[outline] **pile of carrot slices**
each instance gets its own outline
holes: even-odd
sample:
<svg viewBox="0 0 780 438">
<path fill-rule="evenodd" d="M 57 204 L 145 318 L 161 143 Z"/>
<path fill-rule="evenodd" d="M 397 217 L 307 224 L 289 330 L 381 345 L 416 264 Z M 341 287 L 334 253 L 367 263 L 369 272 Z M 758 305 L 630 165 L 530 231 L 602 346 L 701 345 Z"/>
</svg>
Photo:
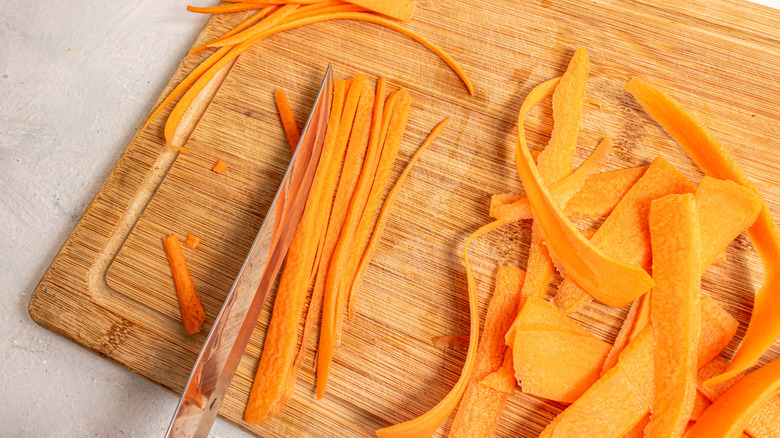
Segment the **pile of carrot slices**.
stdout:
<svg viewBox="0 0 780 438">
<path fill-rule="evenodd" d="M 191 50 L 188 55 L 194 55 L 207 50 L 214 50 L 212 54 L 202 61 L 187 77 L 183 79 L 148 117 L 145 127 L 181 95 L 167 119 L 164 131 L 167 146 L 171 149 L 185 151 L 183 147 L 173 145 L 173 139 L 189 108 L 218 72 L 232 64 L 236 58 L 255 44 L 274 34 L 320 22 L 336 20 L 353 20 L 376 24 L 408 36 L 433 52 L 455 71 L 471 94 L 474 88 L 460 65 L 448 54 L 421 35 L 398 24 L 395 20 L 409 22 L 414 16 L 414 4 L 411 0 L 241 0 L 213 7 L 187 7 L 189 11 L 208 14 L 242 13 L 248 14 L 246 19 L 219 37 Z M 287 130 L 289 119 L 285 124 L 285 133 L 292 142 L 295 133 Z M 277 96 L 277 102 L 283 112 L 284 96 Z"/>
<path fill-rule="evenodd" d="M 507 398 L 518 384 L 524 393 L 569 405 L 542 432 L 542 437 L 740 437 L 744 434 L 756 438 L 780 435 L 780 359 L 747 373 L 780 334 L 780 297 L 777 288 L 780 254 L 780 233 L 760 194 L 721 144 L 703 126 L 665 94 L 638 77 L 625 86 L 638 102 L 690 155 L 706 176 L 695 185 L 661 157 L 642 167 L 602 171 L 612 143 L 606 138 L 580 167 L 571 172 L 588 71 L 588 53 L 579 48 L 562 76 L 537 85 L 527 96 L 520 110 L 515 160 L 526 195 L 498 194 L 491 199 L 490 216 L 497 220 L 479 229 L 467 241 L 466 248 L 475 237 L 518 220 L 533 220 L 529 254 L 526 269 L 498 267 L 496 290 L 489 304 L 484 332 L 478 345 L 472 336 L 465 367 L 468 382 L 449 435 L 453 437 L 490 436 L 497 425 Z M 701 276 L 708 267 L 725 260 L 725 248 L 745 230 L 765 263 L 765 284 L 757 293 L 752 318 L 740 347 L 730 362 L 720 356 L 737 332 L 739 322 L 701 289 Z M 632 304 L 614 344 L 602 342 L 568 316 L 583 309 L 592 299 L 617 308 Z M 553 131 L 541 154 L 532 154 L 525 139 L 524 119 L 531 109 L 552 95 Z M 606 218 L 593 233 L 578 229 L 578 219 Z M 556 270 L 564 277 L 552 301 L 545 300 L 550 281 Z M 465 254 L 470 293 L 475 286 Z"/>
</svg>

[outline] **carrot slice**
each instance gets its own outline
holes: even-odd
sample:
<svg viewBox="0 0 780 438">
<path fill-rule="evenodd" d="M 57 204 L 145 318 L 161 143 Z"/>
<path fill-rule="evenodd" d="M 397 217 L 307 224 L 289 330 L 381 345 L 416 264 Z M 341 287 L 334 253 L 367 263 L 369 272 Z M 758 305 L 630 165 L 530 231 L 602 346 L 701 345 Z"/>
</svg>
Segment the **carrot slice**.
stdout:
<svg viewBox="0 0 780 438">
<path fill-rule="evenodd" d="M 523 270 L 509 266 L 499 266 L 497 274 L 495 291 L 489 303 L 483 333 L 477 351 L 477 360 L 448 436 L 453 437 L 477 437 L 492 436 L 509 395 L 506 391 L 502 391 L 479 382 L 492 375 L 504 365 L 507 348 L 504 342 L 505 333 L 511 324 L 519 302 L 520 292 L 525 275 Z M 512 391 L 515 385 L 514 376 L 510 373 L 510 383 Z M 496 383 L 503 388 L 505 383 Z"/>
<path fill-rule="evenodd" d="M 323 230 L 318 226 L 321 222 L 320 212 L 332 199 L 327 192 L 332 186 L 332 174 L 338 170 L 338 147 L 329 137 L 326 131 L 326 138 L 300 223 L 293 236 L 277 290 L 272 313 L 257 371 L 244 415 L 244 420 L 251 423 L 260 424 L 275 416 L 283 409 L 289 396 L 290 378 L 298 351 L 298 334 L 316 255 Z"/>
<path fill-rule="evenodd" d="M 589 332 L 578 324 L 573 320 L 562 313 L 553 305 L 544 299 L 537 297 L 529 297 L 522 306 L 505 337 L 505 345 L 512 346 L 516 343 L 515 339 L 517 331 L 529 327 L 541 325 L 548 325 L 563 331 L 579 334 L 585 336 L 590 336 Z"/>
<path fill-rule="evenodd" d="M 266 6 L 253 14 L 239 24 L 234 27 L 221 36 L 189 51 L 188 56 L 196 54 L 211 48 L 210 44 L 221 41 L 238 33 L 254 24 L 275 10 L 278 6 Z"/>
<path fill-rule="evenodd" d="M 401 21 L 408 22 L 412 20 L 415 10 L 415 6 L 413 0 L 346 0 L 352 3 L 361 6 L 367 9 L 389 17 L 397 19 Z"/>
<path fill-rule="evenodd" d="M 533 89 L 521 107 L 518 124 L 519 134 L 515 155 L 518 172 L 534 212 L 534 217 L 543 230 L 550 252 L 554 254 L 570 277 L 592 295 L 606 304 L 619 308 L 632 301 L 652 287 L 653 283 L 650 277 L 642 268 L 624 263 L 607 256 L 583 236 L 565 216 L 552 198 L 549 191 L 543 183 L 526 144 L 524 126 L 524 118 L 533 106 L 554 90 L 557 79 L 543 83 Z"/>
<path fill-rule="evenodd" d="M 254 3 L 236 3 L 234 4 L 230 4 L 207 7 L 199 7 L 187 5 L 186 9 L 190 12 L 208 14 L 221 14 L 253 10 L 262 8 L 266 4 Z"/>
<path fill-rule="evenodd" d="M 734 376 L 756 364 L 759 358 L 774 342 L 780 334 L 780 320 L 776 315 L 780 314 L 780 266 L 777 262 L 780 258 L 780 231 L 774 221 L 766 203 L 762 201 L 762 208 L 757 221 L 748 229 L 748 234 L 762 260 L 765 272 L 764 284 L 756 293 L 752 316 L 746 333 L 742 343 L 724 374 L 711 379 L 709 383 L 714 384 Z M 642 106 L 687 152 L 698 166 L 707 174 L 716 178 L 732 180 L 756 192 L 757 190 L 728 152 L 701 123 L 661 91 L 639 78 L 634 78 L 626 84 L 626 88 Z"/>
<path fill-rule="evenodd" d="M 715 385 L 708 386 L 703 383 L 707 380 L 722 373 L 726 368 L 729 362 L 725 359 L 721 357 L 717 357 L 698 370 L 697 377 L 697 390 L 710 401 L 715 401 L 718 397 L 743 376 L 742 374 L 735 376 L 728 380 Z"/>
<path fill-rule="evenodd" d="M 521 383 L 521 388 L 524 393 L 564 403 L 572 403 L 600 378 L 600 372 L 607 355 L 611 349 L 611 345 L 598 339 L 594 336 L 562 331 L 554 328 L 541 329 L 542 326 L 531 326 L 517 331 L 512 351 L 516 377 Z"/>
<path fill-rule="evenodd" d="M 168 235 L 163 240 L 163 244 L 170 266 L 181 314 L 183 325 L 188 334 L 192 335 L 200 331 L 203 323 L 207 318 L 201 302 L 195 291 L 193 282 L 191 277 L 180 245 L 175 235 Z"/>
<path fill-rule="evenodd" d="M 723 393 L 702 415 L 688 433 L 688 437 L 692 438 L 707 437 L 740 437 L 754 415 L 758 413 L 764 403 L 768 401 L 780 388 L 780 359 L 777 359 L 745 376 Z"/>
<path fill-rule="evenodd" d="M 477 292 L 468 254 L 469 247 L 474 239 L 508 224 L 508 221 L 496 221 L 483 226 L 473 233 L 466 241 L 464 248 L 464 261 L 467 277 L 470 318 L 469 346 L 466 358 L 460 378 L 444 399 L 431 409 L 422 415 L 412 420 L 377 430 L 377 438 L 412 438 L 432 435 L 446 420 L 456 407 L 468 384 L 470 377 L 475 365 L 478 340 L 479 336 L 479 320 L 477 304 Z"/>
<path fill-rule="evenodd" d="M 298 9 L 300 5 L 294 4 L 286 4 L 267 16 L 266 18 L 250 27 L 234 35 L 219 41 L 213 41 L 208 43 L 209 47 L 217 47 L 232 46 L 246 42 L 254 37 L 258 36 L 280 24 L 290 15 Z"/>
<path fill-rule="evenodd" d="M 191 234 L 187 234 L 187 235 L 184 242 L 184 246 L 186 246 L 190 248 L 195 249 L 197 248 L 201 241 L 202 240 L 198 237 Z"/>
<path fill-rule="evenodd" d="M 690 415 L 689 422 L 694 422 L 698 420 L 706 409 L 713 403 L 700 392 L 696 391 L 694 398 L 693 407 Z"/>
<path fill-rule="evenodd" d="M 612 348 L 605 361 L 601 372 L 602 376 L 618 362 L 619 356 L 623 350 L 650 322 L 650 299 L 652 290 L 635 301 L 632 305 L 616 338 Z"/>
<path fill-rule="evenodd" d="M 655 341 L 654 346 L 655 390 L 651 419 L 647 431 L 648 436 L 682 436 L 691 414 L 696 390 L 697 348 L 701 328 L 699 296 L 701 271 L 700 245 L 700 233 L 696 203 L 693 194 L 670 195 L 652 202 L 649 217 L 652 247 L 652 270 L 655 283 L 651 296 L 651 318 Z"/>
<path fill-rule="evenodd" d="M 283 129 L 291 151 L 294 152 L 300 139 L 300 133 L 289 103 L 283 89 L 278 89 L 275 93 L 275 98 L 277 106 Z"/>
<path fill-rule="evenodd" d="M 213 171 L 218 174 L 222 174 L 228 168 L 228 164 L 219 158 L 212 168 L 212 172 Z"/>
<path fill-rule="evenodd" d="M 662 158 L 658 156 L 645 173 L 626 194 L 591 239 L 591 243 L 602 250 L 607 255 L 625 263 L 648 269 L 651 255 L 648 216 L 651 201 L 670 194 L 692 193 L 696 187 Z M 588 303 L 592 298 L 572 278 L 564 278 L 554 299 L 555 305 L 565 313 L 572 313 Z"/>
<path fill-rule="evenodd" d="M 645 438 L 645 430 L 650 421 L 650 417 L 651 416 L 647 415 L 641 419 L 629 432 L 625 434 L 622 438 Z"/>
<path fill-rule="evenodd" d="M 620 201 L 647 170 L 648 166 L 640 166 L 593 174 L 587 178 L 581 189 L 570 198 L 564 208 L 569 217 L 575 219 L 583 219 L 609 216 Z"/>
<path fill-rule="evenodd" d="M 348 296 L 348 313 L 350 321 L 354 318 L 357 295 L 357 287 L 362 279 L 363 273 L 370 263 L 373 257 L 384 230 L 389 214 L 390 209 L 394 203 L 396 195 L 411 170 L 421 155 L 447 125 L 451 118 L 446 118 L 432 129 L 428 136 L 409 161 L 393 187 L 385 198 L 372 232 L 370 226 L 375 212 L 368 213 L 368 208 L 363 218 L 356 234 L 356 240 L 359 244 L 358 248 L 363 252 L 353 252 L 350 264 L 351 281 Z M 365 239 L 371 230 L 371 234 L 366 246 Z"/>
</svg>

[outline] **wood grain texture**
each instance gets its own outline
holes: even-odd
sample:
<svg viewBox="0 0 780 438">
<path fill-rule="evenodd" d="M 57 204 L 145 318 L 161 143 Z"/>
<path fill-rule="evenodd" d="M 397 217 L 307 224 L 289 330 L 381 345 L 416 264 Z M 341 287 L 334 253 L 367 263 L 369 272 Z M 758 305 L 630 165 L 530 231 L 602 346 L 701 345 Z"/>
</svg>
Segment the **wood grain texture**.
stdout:
<svg viewBox="0 0 780 438">
<path fill-rule="evenodd" d="M 413 108 L 394 172 L 396 178 L 430 129 L 448 115 L 453 121 L 419 161 L 399 195 L 378 252 L 362 284 L 355 322 L 345 322 L 342 348 L 337 349 L 327 397 L 317 403 L 313 397 L 312 354 L 308 355 L 287 411 L 261 428 L 241 422 L 273 301 L 268 302 L 219 415 L 263 437 L 302 436 L 373 436 L 374 429 L 418 416 L 439 401 L 457 380 L 466 352 L 433 348 L 431 337 L 468 332 L 468 304 L 461 252 L 466 236 L 487 222 L 490 194 L 522 190 L 513 163 L 517 110 L 531 87 L 562 72 L 577 46 L 587 47 L 592 64 L 576 162 L 580 163 L 605 135 L 617 144 L 611 168 L 646 164 L 660 154 L 696 183 L 702 176 L 678 146 L 633 101 L 622 85 L 633 75 L 641 75 L 665 90 L 709 125 L 753 179 L 775 214 L 780 214 L 780 113 L 780 12 L 742 1 L 646 2 L 548 0 L 524 2 L 506 0 L 418 1 L 416 17 L 408 26 L 448 51 L 464 68 L 477 87 L 473 98 L 448 67 L 416 42 L 368 23 L 346 22 L 321 23 L 273 36 L 239 58 L 189 139 L 184 155 L 165 150 L 162 129 L 168 110 L 132 140 L 34 292 L 29 313 L 40 324 L 176 393 L 182 389 L 205 335 L 185 336 L 161 240 L 167 233 L 194 234 L 204 239 L 197 250 L 183 249 L 208 316 L 204 330 L 209 328 L 246 254 L 290 158 L 272 96 L 276 88 L 285 88 L 300 124 L 306 117 L 325 68 L 330 61 L 341 78 L 363 71 L 372 82 L 386 74 L 390 90 L 405 86 L 411 94 Z M 755 290 L 761 280 L 761 262 L 744 234 L 727 249 L 728 260 L 707 270 L 701 288 L 718 299 L 741 323 L 738 339 L 744 334 Z M 517 224 L 477 241 L 472 247 L 483 318 L 498 262 L 524 266 L 530 232 L 529 224 Z M 536 436 L 563 406 L 518 393 L 511 397 L 495 436 Z M 600 338 L 612 342 L 627 309 L 612 309 L 595 303 L 575 317 Z M 529 145 L 545 145 L 551 126 L 549 104 L 528 118 Z M 216 36 L 240 20 L 239 16 L 212 17 L 194 45 Z M 197 64 L 206 53 L 183 60 L 161 98 Z M 219 157 L 230 165 L 222 176 L 209 170 Z M 780 356 L 780 342 L 761 361 Z M 447 434 L 449 422 L 438 432 Z"/>
</svg>

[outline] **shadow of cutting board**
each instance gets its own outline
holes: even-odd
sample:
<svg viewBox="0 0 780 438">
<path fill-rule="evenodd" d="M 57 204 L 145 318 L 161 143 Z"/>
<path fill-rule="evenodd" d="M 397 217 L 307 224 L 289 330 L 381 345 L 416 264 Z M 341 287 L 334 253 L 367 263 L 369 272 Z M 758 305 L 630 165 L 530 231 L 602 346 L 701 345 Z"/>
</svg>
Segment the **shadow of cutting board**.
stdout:
<svg viewBox="0 0 780 438">
<path fill-rule="evenodd" d="M 164 149 L 162 116 L 133 138 L 33 294 L 29 313 L 40 324 L 174 392 L 181 392 L 198 352 L 261 223 L 290 157 L 272 98 L 276 88 L 286 89 L 300 124 L 306 117 L 328 62 L 342 78 L 364 71 L 372 82 L 386 74 L 390 88 L 407 87 L 413 100 L 410 121 L 395 168 L 396 176 L 433 126 L 448 115 L 453 121 L 420 160 L 400 194 L 378 252 L 361 287 L 356 320 L 346 324 L 342 347 L 337 351 L 327 396 L 319 402 L 313 398 L 312 353 L 307 357 L 293 397 L 284 413 L 261 428 L 241 421 L 273 301 L 268 302 L 219 415 L 261 436 L 372 436 L 375 429 L 415 417 L 436 404 L 457 380 L 466 353 L 433 348 L 432 336 L 467 333 L 468 306 L 461 252 L 466 236 L 486 222 L 490 194 L 522 190 L 512 164 L 519 104 L 533 85 L 562 73 L 575 48 L 585 45 L 593 61 L 576 162 L 580 162 L 604 135 L 617 142 L 611 168 L 644 164 L 661 154 L 695 182 L 702 177 L 684 153 L 638 106 L 621 87 L 632 75 L 641 75 L 662 87 L 707 123 L 753 178 L 775 215 L 780 214 L 780 86 L 780 12 L 741 1 L 681 2 L 556 1 L 426 1 L 418 1 L 418 15 L 408 26 L 442 47 L 461 64 L 476 86 L 473 98 L 443 62 L 408 38 L 364 22 L 326 22 L 280 34 L 260 43 L 238 60 L 189 139 L 187 154 Z M 725 354 L 732 354 L 749 320 L 754 292 L 762 279 L 761 262 L 744 234 L 727 251 L 728 260 L 705 273 L 702 287 L 742 322 L 740 333 Z M 209 318 L 202 334 L 188 336 L 184 332 L 161 240 L 168 233 L 197 235 L 204 240 L 197 250 L 185 249 L 185 256 Z M 490 296 L 497 262 L 525 265 L 529 227 L 520 223 L 477 241 L 473 248 L 482 317 Z M 518 393 L 511 397 L 496 436 L 536 436 L 563 406 Z M 592 304 L 576 318 L 599 337 L 612 342 L 626 310 Z M 545 145 L 552 121 L 548 107 L 532 114 L 528 120 L 530 144 Z M 196 44 L 217 36 L 242 19 L 231 15 L 211 18 Z M 185 58 L 163 94 L 167 94 L 203 57 Z M 219 157 L 230 164 L 222 176 L 209 169 Z M 762 360 L 780 356 L 779 343 Z"/>
</svg>

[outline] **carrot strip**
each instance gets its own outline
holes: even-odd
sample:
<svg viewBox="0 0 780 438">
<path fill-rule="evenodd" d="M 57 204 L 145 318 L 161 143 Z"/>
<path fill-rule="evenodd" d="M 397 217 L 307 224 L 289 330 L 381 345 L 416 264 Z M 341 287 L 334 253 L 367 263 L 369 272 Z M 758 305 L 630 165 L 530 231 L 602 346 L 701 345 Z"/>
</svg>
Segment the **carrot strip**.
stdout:
<svg viewBox="0 0 780 438">
<path fill-rule="evenodd" d="M 187 5 L 186 9 L 190 12 L 208 14 L 220 14 L 237 12 L 260 9 L 266 4 L 258 3 L 237 3 L 235 4 L 230 4 L 207 7 L 199 7 Z"/>
<path fill-rule="evenodd" d="M 533 326 L 546 325 L 557 328 L 559 330 L 587 336 L 591 333 L 579 325 L 573 320 L 562 313 L 553 305 L 547 301 L 539 297 L 529 297 L 522 306 L 506 335 L 505 342 L 510 347 L 514 345 L 517 331 Z"/>
<path fill-rule="evenodd" d="M 575 401 L 593 384 L 600 378 L 600 372 L 607 355 L 612 346 L 590 334 L 584 335 L 543 326 L 530 326 L 517 332 L 512 350 L 515 370 L 515 376 L 520 383 L 523 392 L 529 394 L 567 404 Z"/>
<path fill-rule="evenodd" d="M 202 240 L 198 237 L 191 234 L 187 234 L 187 235 L 184 242 L 184 246 L 186 246 L 190 248 L 195 249 L 197 248 L 201 241 Z"/>
<path fill-rule="evenodd" d="M 511 349 L 507 348 L 500 368 L 481 379 L 478 383 L 491 389 L 511 395 L 515 393 L 517 382 L 514 375 L 514 366 L 513 357 Z M 483 412 L 487 410 L 483 406 L 482 408 Z"/>
<path fill-rule="evenodd" d="M 437 336 L 432 338 L 431 341 L 435 348 L 444 349 L 448 348 L 455 350 L 467 350 L 469 343 L 469 337 L 465 335 L 446 335 L 442 336 Z"/>
<path fill-rule="evenodd" d="M 647 170 L 648 166 L 640 166 L 593 174 L 587 178 L 581 189 L 570 198 L 564 208 L 569 217 L 575 219 L 583 219 L 609 216 L 620 201 Z"/>
<path fill-rule="evenodd" d="M 635 301 L 632 305 L 617 336 L 612 348 L 604 363 L 601 374 L 603 375 L 618 362 L 619 356 L 623 350 L 641 331 L 645 327 L 650 323 L 650 299 L 652 290 Z"/>
<path fill-rule="evenodd" d="M 645 438 L 645 430 L 650 421 L 650 415 L 645 415 L 629 432 L 625 434 L 622 438 Z"/>
<path fill-rule="evenodd" d="M 713 384 L 726 380 L 756 364 L 759 358 L 774 342 L 780 334 L 780 320 L 776 315 L 780 314 L 780 266 L 777 262 L 780 258 L 780 231 L 774 221 L 766 203 L 762 201 L 762 208 L 757 221 L 749 228 L 748 234 L 762 260 L 765 272 L 764 284 L 756 293 L 752 316 L 745 337 L 725 373 L 712 379 L 708 383 Z M 687 152 L 698 166 L 707 174 L 716 178 L 732 180 L 756 192 L 757 190 L 728 152 L 701 123 L 661 91 L 639 78 L 634 78 L 626 84 L 626 88 L 642 106 Z"/>
<path fill-rule="evenodd" d="M 701 324 L 699 297 L 701 272 L 700 235 L 696 203 L 692 194 L 670 195 L 652 202 L 649 217 L 652 247 L 652 270 L 655 283 L 651 296 L 651 318 L 655 341 L 654 345 L 655 395 L 653 400 L 651 420 L 646 433 L 650 436 L 682 436 L 692 412 L 696 390 L 697 350 Z"/>
<path fill-rule="evenodd" d="M 354 318 L 357 296 L 357 287 L 362 280 L 363 275 L 373 257 L 384 230 L 389 214 L 390 209 L 394 203 L 397 192 L 421 155 L 447 125 L 451 118 L 446 118 L 432 129 L 428 136 L 409 161 L 393 187 L 387 195 L 379 213 L 367 244 L 362 252 L 354 252 L 350 261 L 351 282 L 348 297 L 348 313 L 350 321 Z M 369 215 L 363 214 L 367 219 L 361 222 L 356 239 L 361 249 L 369 231 L 373 212 Z M 357 264 L 358 256 L 360 257 Z"/>
<path fill-rule="evenodd" d="M 477 292 L 468 254 L 468 249 L 473 240 L 485 234 L 508 224 L 509 222 L 499 220 L 483 226 L 472 234 L 466 241 L 464 248 L 464 261 L 467 277 L 470 318 L 469 348 L 460 378 L 448 394 L 434 407 L 422 415 L 412 420 L 377 430 L 377 438 L 412 438 L 432 435 L 446 420 L 456 407 L 468 384 L 470 377 L 475 365 L 478 340 L 479 336 L 479 320 L 477 304 Z"/>
<path fill-rule="evenodd" d="M 290 22 L 327 14 L 347 12 L 366 12 L 365 8 L 352 4 L 348 4 L 338 1 L 328 1 L 299 8 L 296 12 L 287 17 L 281 24 L 285 24 Z"/>
<path fill-rule="evenodd" d="M 522 269 L 509 266 L 499 266 L 497 274 L 495 291 L 489 302 L 483 333 L 477 349 L 477 360 L 448 436 L 452 438 L 457 437 L 479 437 L 492 436 L 509 395 L 506 391 L 497 390 L 479 382 L 497 371 L 504 365 L 507 348 L 503 340 L 507 330 L 511 324 L 519 302 L 521 288 L 526 274 Z M 514 390 L 515 382 L 511 372 L 510 381 L 511 389 Z"/>
<path fill-rule="evenodd" d="M 163 244 L 170 266 L 181 314 L 183 325 L 188 334 L 192 335 L 200 331 L 203 323 L 207 318 L 201 302 L 195 291 L 193 282 L 191 277 L 180 245 L 175 235 L 168 235 L 163 240 Z"/>
<path fill-rule="evenodd" d="M 212 168 L 212 172 L 213 171 L 218 174 L 222 174 L 228 168 L 228 164 L 219 158 Z"/>
<path fill-rule="evenodd" d="M 719 396 L 740 379 L 744 376 L 742 374 L 735 376 L 728 380 L 715 385 L 708 386 L 703 383 L 709 379 L 722 373 L 726 368 L 729 362 L 725 359 L 721 357 L 716 357 L 697 371 L 697 388 L 700 393 L 710 401 L 715 401 Z"/>
<path fill-rule="evenodd" d="M 780 359 L 777 359 L 745 376 L 722 394 L 713 403 L 702 415 L 693 427 L 688 431 L 688 437 L 692 438 L 707 437 L 739 437 L 748 425 L 752 417 L 759 412 L 763 404 L 773 397 L 780 388 Z"/>
<path fill-rule="evenodd" d="M 401 21 L 408 22 L 412 20 L 415 10 L 415 6 L 413 0 L 346 0 L 351 3 L 358 5 L 372 11 Z"/>
<path fill-rule="evenodd" d="M 317 399 L 323 398 L 333 353 L 336 346 L 336 333 L 337 291 L 336 287 L 339 273 L 333 262 L 338 256 L 337 251 L 343 235 L 348 215 L 350 202 L 354 194 L 367 145 L 365 140 L 366 124 L 365 114 L 370 103 L 370 95 L 365 89 L 365 76 L 361 74 L 355 76 L 350 87 L 345 108 L 346 118 L 342 118 L 338 142 L 348 142 L 346 153 L 331 214 L 328 233 L 332 236 L 326 236 L 325 251 L 321 260 L 318 276 L 322 275 L 321 281 L 324 288 L 322 318 L 317 357 Z M 334 232 L 330 233 L 332 223 Z M 352 98 L 357 104 L 350 103 Z"/>
<path fill-rule="evenodd" d="M 632 301 L 652 287 L 652 279 L 642 268 L 624 263 L 607 256 L 583 236 L 565 216 L 561 210 L 552 199 L 549 191 L 543 183 L 526 144 L 524 125 L 524 118 L 531 108 L 554 90 L 557 80 L 550 80 L 533 89 L 521 107 L 518 124 L 519 134 L 515 155 L 518 172 L 534 212 L 534 217 L 543 230 L 550 252 L 554 254 L 571 278 L 601 301 L 614 307 L 620 307 Z"/>
<path fill-rule="evenodd" d="M 260 424 L 275 416 L 283 409 L 290 394 L 291 375 L 298 352 L 298 331 L 301 321 L 315 259 L 323 230 L 318 226 L 321 222 L 320 212 L 332 201 L 327 191 L 332 189 L 332 176 L 338 168 L 338 147 L 326 131 L 326 137 L 301 220 L 293 236 L 277 290 L 272 313 L 257 371 L 244 415 L 244 420 L 251 423 Z"/>
<path fill-rule="evenodd" d="M 281 23 L 300 6 L 296 4 L 286 4 L 273 12 L 260 22 L 234 35 L 220 41 L 213 41 L 209 43 L 209 47 L 216 47 L 231 46 L 244 43 L 270 30 Z"/>
<path fill-rule="evenodd" d="M 283 89 L 278 89 L 275 93 L 275 98 L 280 118 L 291 152 L 294 152 L 300 139 L 300 133 L 289 103 Z"/>
<path fill-rule="evenodd" d="M 210 44 L 224 40 L 238 33 L 259 21 L 277 8 L 277 6 L 266 6 L 253 14 L 243 21 L 219 37 L 193 49 L 188 52 L 188 56 L 196 54 L 211 48 Z"/>
</svg>

